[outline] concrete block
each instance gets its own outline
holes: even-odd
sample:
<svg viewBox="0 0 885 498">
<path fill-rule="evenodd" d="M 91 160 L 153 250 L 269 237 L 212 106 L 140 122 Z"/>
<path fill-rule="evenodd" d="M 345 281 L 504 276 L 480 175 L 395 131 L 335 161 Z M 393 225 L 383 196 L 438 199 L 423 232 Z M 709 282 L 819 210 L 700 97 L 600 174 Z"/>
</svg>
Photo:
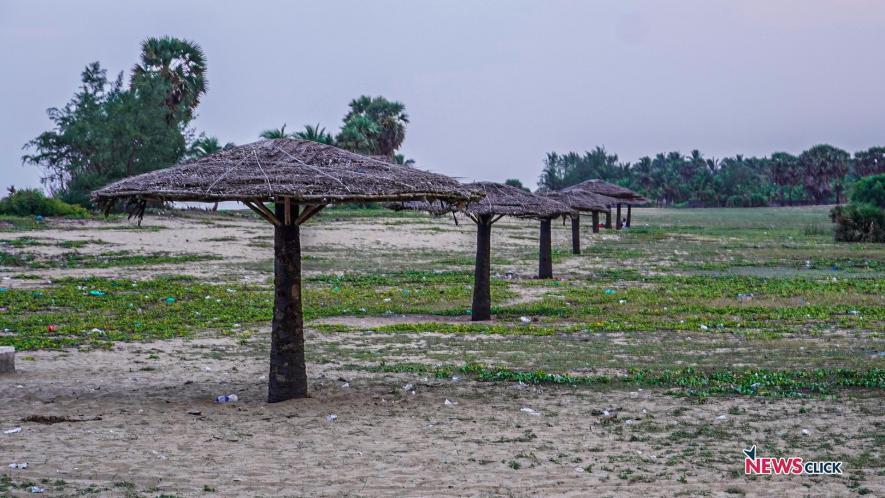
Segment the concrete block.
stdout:
<svg viewBox="0 0 885 498">
<path fill-rule="evenodd" d="M 0 346 L 0 374 L 7 373 L 15 373 L 15 347 L 10 347 Z"/>
</svg>

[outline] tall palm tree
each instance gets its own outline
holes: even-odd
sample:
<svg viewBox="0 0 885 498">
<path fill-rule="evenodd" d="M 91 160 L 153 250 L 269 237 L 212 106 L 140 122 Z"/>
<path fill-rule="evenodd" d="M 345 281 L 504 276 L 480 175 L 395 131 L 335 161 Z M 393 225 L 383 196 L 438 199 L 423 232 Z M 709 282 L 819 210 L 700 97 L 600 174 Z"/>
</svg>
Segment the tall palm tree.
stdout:
<svg viewBox="0 0 885 498">
<path fill-rule="evenodd" d="M 188 122 L 192 119 L 194 110 L 198 106 L 201 96 L 206 93 L 208 84 L 205 74 L 206 70 L 206 58 L 200 46 L 194 42 L 166 36 L 159 38 L 152 37 L 143 41 L 140 61 L 132 69 L 132 86 L 158 79 L 167 85 L 164 103 L 167 108 L 167 123 Z"/>
<path fill-rule="evenodd" d="M 334 144 L 334 138 L 331 134 L 327 133 L 325 128 L 320 127 L 319 122 L 314 126 L 305 124 L 304 131 L 297 132 L 292 135 L 296 138 L 302 139 L 324 144 L 330 145 Z"/>
<path fill-rule="evenodd" d="M 847 173 L 850 155 L 845 151 L 829 145 L 824 144 L 813 147 L 803 152 L 799 157 L 799 161 L 802 171 L 803 184 L 808 192 L 818 204 L 823 203 L 832 191 L 836 192 L 836 202 L 839 203 L 842 189 L 841 181 L 843 176 Z M 833 189 L 831 183 L 836 183 Z"/>
<path fill-rule="evenodd" d="M 401 146 L 405 138 L 405 125 L 409 123 L 409 118 L 405 111 L 405 105 L 396 101 L 390 101 L 383 97 L 371 97 L 363 95 L 349 103 L 350 110 L 344 119 L 344 124 L 340 133 L 336 140 L 342 147 L 358 152 L 374 155 L 383 155 L 393 159 L 396 150 Z"/>
<path fill-rule="evenodd" d="M 281 128 L 277 129 L 269 129 L 265 130 L 260 133 L 259 137 L 265 139 L 274 139 L 289 138 L 293 135 L 285 132 L 286 124 L 284 123 Z"/>
</svg>

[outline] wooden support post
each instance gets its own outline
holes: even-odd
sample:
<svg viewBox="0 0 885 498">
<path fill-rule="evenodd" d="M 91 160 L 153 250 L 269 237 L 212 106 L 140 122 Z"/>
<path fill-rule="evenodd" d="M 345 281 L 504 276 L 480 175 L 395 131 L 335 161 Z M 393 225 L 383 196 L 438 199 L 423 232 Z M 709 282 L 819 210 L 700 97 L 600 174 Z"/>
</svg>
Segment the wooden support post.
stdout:
<svg viewBox="0 0 885 498">
<path fill-rule="evenodd" d="M 607 229 L 611 229 L 612 227 L 611 217 L 612 217 L 611 207 L 608 207 L 608 209 L 606 213 L 605 228 Z"/>
<path fill-rule="evenodd" d="M 538 279 L 547 279 L 552 278 L 553 274 L 552 269 L 552 255 L 551 218 L 540 219 L 540 229 L 539 266 Z"/>
<path fill-rule="evenodd" d="M 277 224 L 274 229 L 274 254 L 275 288 L 270 357 L 270 369 L 268 383 L 268 402 L 273 403 L 295 398 L 302 398 L 308 396 L 305 358 L 301 282 L 301 255 L 299 225 L 287 225 Z M 286 212 L 284 203 L 275 203 L 276 219 L 284 219 Z"/>
<path fill-rule="evenodd" d="M 621 203 L 617 203 L 616 208 L 616 227 L 617 231 L 622 229 L 622 224 Z"/>
<path fill-rule="evenodd" d="M 475 266 L 475 278 L 471 316 L 471 321 L 485 321 L 491 319 L 490 274 L 490 240 L 492 224 L 492 215 L 478 215 L 477 220 L 477 242 Z"/>
<path fill-rule="evenodd" d="M 592 232 L 595 233 L 599 233 L 599 212 L 597 211 L 592 211 Z"/>
<path fill-rule="evenodd" d="M 632 206 L 628 204 L 627 207 L 626 226 L 626 227 L 630 229 L 632 220 L 631 219 L 631 210 Z"/>
<path fill-rule="evenodd" d="M 572 248 L 573 254 L 577 255 L 581 255 L 580 232 L 580 214 L 576 214 L 571 217 Z"/>
</svg>

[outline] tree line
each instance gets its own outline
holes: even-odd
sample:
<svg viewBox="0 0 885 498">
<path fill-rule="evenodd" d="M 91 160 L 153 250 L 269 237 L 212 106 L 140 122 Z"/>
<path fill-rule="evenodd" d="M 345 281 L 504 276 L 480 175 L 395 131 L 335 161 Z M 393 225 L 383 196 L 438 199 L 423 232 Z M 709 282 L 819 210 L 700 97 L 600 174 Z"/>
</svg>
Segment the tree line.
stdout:
<svg viewBox="0 0 885 498">
<path fill-rule="evenodd" d="M 601 147 L 582 153 L 548 153 L 538 182 L 540 190 L 558 190 L 591 178 L 598 178 L 633 189 L 661 206 L 752 207 L 756 206 L 840 203 L 844 201 L 846 186 L 860 178 L 885 172 L 885 147 L 875 147 L 851 154 L 834 146 L 823 144 L 814 146 L 796 156 L 785 152 L 777 152 L 765 157 L 746 157 L 739 155 L 718 159 L 706 158 L 696 149 L 686 156 L 678 152 L 661 153 L 651 157 L 643 157 L 635 162 L 619 162 L 617 154 L 611 154 Z"/>
<path fill-rule="evenodd" d="M 140 58 L 126 78 L 122 71 L 112 81 L 98 61 L 88 64 L 81 74 L 81 84 L 70 101 L 63 107 L 46 111 L 54 127 L 26 143 L 23 163 L 43 169 L 42 183 L 52 196 L 72 204 L 90 206 L 89 194 L 94 190 L 122 178 L 170 166 L 184 160 L 202 157 L 235 145 L 229 142 L 223 145 L 217 137 L 200 134 L 190 127 L 201 99 L 208 90 L 206 56 L 196 42 L 171 37 L 147 38 L 142 44 Z M 403 104 L 380 97 L 361 96 L 351 101 L 339 132 L 333 136 L 318 124 L 305 126 L 303 130 L 291 134 L 283 127 L 262 132 L 259 138 L 279 138 L 292 137 L 334 145 L 363 154 L 383 157 L 393 162 L 409 165 L 415 163 L 397 152 L 405 138 L 405 127 L 409 120 Z"/>
</svg>

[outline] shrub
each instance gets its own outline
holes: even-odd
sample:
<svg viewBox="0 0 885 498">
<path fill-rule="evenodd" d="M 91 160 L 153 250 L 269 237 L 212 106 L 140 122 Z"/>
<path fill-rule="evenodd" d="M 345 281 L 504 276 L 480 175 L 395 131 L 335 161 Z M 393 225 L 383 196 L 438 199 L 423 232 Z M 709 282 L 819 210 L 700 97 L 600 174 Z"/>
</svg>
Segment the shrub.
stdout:
<svg viewBox="0 0 885 498">
<path fill-rule="evenodd" d="M 835 240 L 851 242 L 885 242 L 885 210 L 872 204 L 854 202 L 848 205 L 835 207 L 831 212 L 831 219 L 837 225 L 834 232 Z"/>
<path fill-rule="evenodd" d="M 859 180 L 854 186 L 851 198 L 852 202 L 860 204 L 866 203 L 877 207 L 880 209 L 885 209 L 885 174 L 866 176 Z"/>
<path fill-rule="evenodd" d="M 42 192 L 36 189 L 24 189 L 10 193 L 7 197 L 0 199 L 0 214 L 23 216 L 33 216 L 37 215 L 49 217 L 60 216 L 83 218 L 87 216 L 88 212 L 82 206 L 69 204 L 59 199 L 46 197 Z"/>
</svg>

